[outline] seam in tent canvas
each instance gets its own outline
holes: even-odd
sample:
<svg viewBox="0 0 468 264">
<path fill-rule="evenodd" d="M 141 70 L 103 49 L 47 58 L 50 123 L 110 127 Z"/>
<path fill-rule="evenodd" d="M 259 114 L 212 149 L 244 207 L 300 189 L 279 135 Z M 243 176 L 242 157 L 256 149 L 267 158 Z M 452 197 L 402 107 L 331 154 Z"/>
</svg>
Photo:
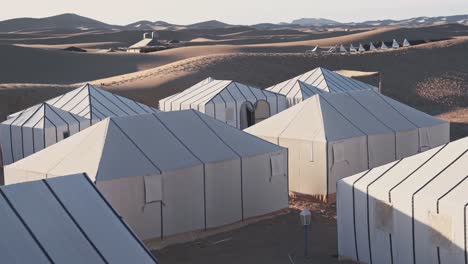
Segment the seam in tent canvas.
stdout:
<svg viewBox="0 0 468 264">
<path fill-rule="evenodd" d="M 46 180 L 41 180 L 42 182 L 46 187 L 55 199 L 59 204 L 63 211 L 66 213 L 69 218 L 74 224 L 90 245 L 95 251 L 99 256 L 104 263 L 109 263 L 105 258 L 97 247 L 82 228 L 78 222 L 73 216 L 63 203 L 49 184 Z"/>
<path fill-rule="evenodd" d="M 56 112 L 53 108 L 49 106 L 48 108 L 60 118 L 67 126 L 67 131 L 70 131 L 70 124 L 64 119 L 63 118 L 63 117 Z M 48 114 L 45 112 L 45 116 L 46 115 Z M 45 110 L 43 110 L 45 111 L 47 111 Z"/>
<path fill-rule="evenodd" d="M 104 132 L 102 136 L 101 144 L 99 150 L 100 150 L 99 157 L 100 157 L 99 161 L 95 174 L 95 181 L 97 181 L 99 177 L 101 161 L 102 161 L 102 157 L 104 152 L 105 145 L 107 140 L 109 127 L 110 123 L 110 118 L 108 118 L 103 121 L 103 122 L 107 122 L 106 123 L 104 127 Z M 87 178 L 88 177 L 86 173 L 85 172 Z"/>
<path fill-rule="evenodd" d="M 58 165 L 60 165 L 62 161 L 66 159 L 74 150 L 73 148 L 70 148 L 68 152 L 64 155 L 63 156 L 59 161 L 57 161 L 55 165 L 51 166 L 50 169 L 46 170 L 45 173 L 47 179 L 47 175 L 49 175 L 51 171 L 55 169 Z M 94 128 L 91 128 L 91 126 L 88 130 L 84 130 L 88 132 L 88 135 L 81 140 L 80 143 L 84 141 L 93 134 L 93 133 L 97 128 L 99 126 L 94 126 Z"/>
<path fill-rule="evenodd" d="M 97 89 L 93 89 L 96 93 L 100 95 L 110 103 L 120 110 L 126 115 L 130 115 L 129 113 L 119 106 L 112 100 L 110 99 L 103 93 Z M 104 106 L 104 105 L 102 102 L 101 104 Z M 97 98 L 96 100 L 98 101 Z M 94 98 L 94 95 L 93 96 Z"/>
<path fill-rule="evenodd" d="M 113 119 L 109 118 L 109 123 L 111 123 L 115 125 L 120 131 L 137 149 L 147 160 L 148 161 L 152 164 L 155 169 L 157 169 L 160 174 L 162 173 L 162 171 L 149 157 L 139 146 L 115 121 Z"/>
<path fill-rule="evenodd" d="M 93 110 L 90 94 L 91 94 L 90 91 L 89 85 L 87 85 L 88 97 L 88 105 L 90 117 L 89 116 L 90 126 L 94 125 L 93 124 L 92 122 L 94 118 L 93 116 L 93 112 L 94 108 Z"/>
<path fill-rule="evenodd" d="M 356 259 L 358 263 L 360 261 L 359 254 L 357 239 L 356 222 L 355 202 L 355 184 L 363 178 L 373 170 L 371 169 L 367 171 L 363 174 L 363 175 L 354 181 L 352 185 L 352 203 L 353 217 L 353 221 L 354 239 L 355 249 Z"/>
<path fill-rule="evenodd" d="M 36 153 L 35 140 L 34 130 L 36 127 L 41 121 L 44 122 L 44 117 L 40 117 L 42 118 L 36 122 L 31 128 L 32 132 L 31 131 L 32 135 L 32 141 L 33 153 Z M 45 132 L 43 131 L 42 131 L 43 133 Z"/>
<path fill-rule="evenodd" d="M 325 81 L 327 85 L 328 89 L 330 93 L 337 92 L 346 92 L 346 89 L 342 88 L 340 83 L 335 83 L 331 80 L 330 73 L 326 72 L 322 70 L 322 74 Z M 334 84 L 336 85 L 330 86 L 329 82 Z M 333 90 L 332 88 L 333 86 Z"/>
<path fill-rule="evenodd" d="M 236 99 L 231 93 L 229 90 L 229 86 L 235 82 L 231 82 L 227 87 L 226 85 L 225 91 L 227 91 L 233 100 L 235 105 L 235 109 L 236 123 L 236 127 L 241 127 L 240 126 L 240 119 L 238 115 L 238 104 Z M 241 94 L 244 98 L 244 99 L 248 101 L 243 95 L 242 92 Z M 239 126 L 238 125 L 239 123 Z"/>
<path fill-rule="evenodd" d="M 41 250 L 42 252 L 51 263 L 55 263 L 42 244 L 36 236 L 32 230 L 27 224 L 25 220 L 22 217 L 14 206 L 13 204 L 4 192 L 2 188 L 0 186 L 0 194 L 7 203 L 8 205 L 12 210 L 17 218 L 19 219 L 23 226 L 31 236 L 34 241 L 38 246 Z"/>
<path fill-rule="evenodd" d="M 65 111 L 72 112 L 73 112 L 77 106 L 78 107 L 80 104 L 81 106 L 81 103 L 90 98 L 87 97 L 89 96 L 85 96 L 80 100 L 72 107 L 68 110 Z M 60 109 L 62 109 L 61 107 Z"/>
<path fill-rule="evenodd" d="M 184 99 L 178 103 L 181 107 L 183 105 L 182 104 L 186 102 L 190 102 L 189 104 L 191 105 L 197 103 L 202 103 L 209 98 L 214 98 L 217 94 L 218 93 L 224 89 L 227 85 L 219 87 L 218 86 L 224 82 L 222 81 L 214 81 L 199 87 L 198 88 L 183 95 L 179 98 L 178 98 L 174 100 L 179 100 Z M 202 96 L 194 101 L 191 100 L 194 98 L 199 95 L 201 95 Z M 206 95 L 202 93 L 207 92 Z M 213 93 L 217 93 L 214 96 Z"/>
<path fill-rule="evenodd" d="M 467 264 L 468 263 L 468 259 L 467 242 L 467 215 L 466 211 L 467 211 L 468 204 L 467 202 L 464 206 L 464 254 L 465 264 Z"/>
<path fill-rule="evenodd" d="M 94 100 L 95 100 L 95 104 L 99 104 L 101 106 L 106 110 L 112 114 L 110 115 L 117 116 L 121 116 L 115 113 L 115 112 L 111 110 L 106 106 L 104 105 L 106 104 L 101 103 L 101 101 L 97 99 L 97 98 L 92 95 L 89 96 Z M 107 116 L 109 116 L 108 114 Z"/>
<path fill-rule="evenodd" d="M 109 91 L 109 95 L 110 94 L 124 105 L 129 109 L 136 113 L 137 114 L 139 114 L 136 110 L 126 103 L 120 98 L 120 96 L 115 95 L 117 94 L 111 93 Z M 135 102 L 136 105 L 140 107 L 143 111 L 148 112 L 137 102 Z"/>
<path fill-rule="evenodd" d="M 111 205 L 108 201 L 98 189 L 97 187 L 91 180 L 86 173 L 82 173 L 82 174 L 85 179 L 98 195 L 101 199 L 107 206 L 107 207 L 114 215 L 120 222 L 124 227 L 130 234 L 134 239 L 143 249 L 153 261 L 157 264 L 159 263 L 157 259 L 155 257 L 148 249 L 144 244 L 136 235 L 130 228 L 124 220 L 122 216 L 119 214 L 117 212 Z"/>
<path fill-rule="evenodd" d="M 391 192 L 399 186 L 408 179 L 421 168 L 425 165 L 437 155 L 449 144 L 446 144 L 442 147 L 435 153 L 430 157 L 427 159 L 419 166 L 409 174 L 403 179 L 391 188 L 389 189 L 388 193 L 389 203 L 393 202 L 392 201 L 391 196 Z"/>
<path fill-rule="evenodd" d="M 370 232 L 370 219 L 369 200 L 369 190 L 370 186 L 376 182 L 385 175 L 392 169 L 400 163 L 403 159 L 402 159 L 398 161 L 389 168 L 382 173 L 382 174 L 372 181 L 366 186 L 366 190 L 367 212 L 367 227 L 368 243 L 370 260 L 370 264 L 372 264 L 372 250 Z"/>
<path fill-rule="evenodd" d="M 61 109 L 78 96 L 87 86 L 87 85 L 82 86 L 84 87 L 78 88 L 80 90 L 74 95 L 70 98 L 70 99 L 60 106 L 55 105 L 67 94 L 69 93 L 64 94 L 61 98 L 52 104 L 54 107 L 61 108 Z M 73 92 L 72 90 L 71 92 Z"/>
<path fill-rule="evenodd" d="M 300 109 L 301 110 L 298 110 L 295 114 L 290 120 L 286 126 L 278 135 L 278 140 L 282 135 L 289 127 L 292 123 L 297 117 L 301 112 L 302 114 L 302 112 L 307 104 L 308 104 L 308 102 L 304 102 Z"/>
<path fill-rule="evenodd" d="M 207 85 L 209 89 L 217 85 L 219 83 L 217 82 L 209 82 L 200 86 L 195 89 L 188 91 L 189 89 L 193 88 L 193 86 L 188 88 L 181 92 L 176 94 L 170 101 L 171 105 L 171 112 L 172 110 L 172 103 L 183 98 L 187 96 L 189 96 L 188 100 L 189 99 L 194 97 L 189 95 L 201 89 L 203 91 L 202 87 L 203 88 L 206 88 Z M 188 99 L 184 99 L 181 103 L 182 103 Z M 197 96 L 200 93 L 196 93 Z M 178 97 L 176 96 L 181 95 Z"/>
<path fill-rule="evenodd" d="M 55 142 L 52 143 L 51 145 L 52 145 L 58 142 L 58 136 L 57 127 L 46 115 L 45 118 L 48 122 L 50 122 L 54 128 L 55 132 Z M 44 131 L 44 138 L 45 136 L 45 129 Z M 23 153 L 23 157 L 24 159 L 24 155 Z M 45 144 L 45 141 L 44 142 Z"/>
<path fill-rule="evenodd" d="M 412 195 L 412 202 L 411 200 L 412 206 L 412 213 L 411 217 L 412 221 L 412 229 L 413 255 L 413 263 L 416 263 L 416 246 L 415 227 L 414 210 L 415 198 L 416 194 L 417 194 L 434 180 L 447 169 L 455 163 L 463 156 L 468 152 L 468 150 L 465 150 L 465 151 L 451 162 L 433 177 L 427 182 L 423 185 L 415 192 Z"/>
<path fill-rule="evenodd" d="M 468 178 L 468 176 L 466 176 L 456 184 L 450 188 L 447 192 L 442 195 L 443 196 L 438 197 L 436 204 L 436 210 L 438 214 L 439 212 L 439 205 L 441 200 L 445 197 L 451 192 L 455 189 L 461 184 Z"/>
<path fill-rule="evenodd" d="M 200 114 L 195 111 L 192 112 L 205 124 L 207 128 L 213 132 L 216 137 L 230 149 L 234 153 L 238 156 L 240 160 L 241 186 L 241 206 L 242 220 L 244 220 L 244 208 L 243 189 L 243 160 L 241 155 L 233 148 L 220 136 L 215 131 L 206 121 L 201 118 Z"/>
<path fill-rule="evenodd" d="M 22 152 L 22 156 L 24 159 L 24 150 L 23 133 L 23 128 L 24 124 L 30 120 L 40 109 L 44 109 L 44 104 L 41 104 L 26 120 L 22 122 L 20 127 L 21 135 Z M 15 157 L 12 155 L 12 161 L 15 162 Z M 10 141 L 12 139 L 11 135 L 10 137 Z M 13 145 L 12 147 L 12 152 L 13 154 Z M 11 130 L 11 125 L 10 128 Z"/>
<path fill-rule="evenodd" d="M 158 118 L 156 114 L 152 114 L 153 117 L 162 124 L 167 131 L 184 147 L 188 152 L 202 164 L 203 170 L 203 181 L 204 201 L 204 228 L 206 231 L 207 227 L 207 219 L 206 200 L 206 166 L 205 162 L 200 159 L 181 139 L 177 137 L 175 133 L 171 130 L 169 128 L 160 118 Z M 193 111 L 195 110 L 190 110 Z"/>
</svg>

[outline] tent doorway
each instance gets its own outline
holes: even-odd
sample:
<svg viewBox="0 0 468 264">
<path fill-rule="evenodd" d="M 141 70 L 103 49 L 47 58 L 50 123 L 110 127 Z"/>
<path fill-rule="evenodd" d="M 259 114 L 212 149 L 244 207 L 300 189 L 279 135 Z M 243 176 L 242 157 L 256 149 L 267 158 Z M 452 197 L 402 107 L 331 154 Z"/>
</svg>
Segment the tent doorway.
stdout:
<svg viewBox="0 0 468 264">
<path fill-rule="evenodd" d="M 241 130 L 242 130 L 255 124 L 255 110 L 253 104 L 250 102 L 246 102 L 242 104 L 240 111 L 240 126 Z"/>
<path fill-rule="evenodd" d="M 270 117 L 271 113 L 270 112 L 270 106 L 268 102 L 264 100 L 260 100 L 256 103 L 255 108 L 255 115 L 254 113 L 255 119 L 255 124 L 256 124 Z"/>
</svg>

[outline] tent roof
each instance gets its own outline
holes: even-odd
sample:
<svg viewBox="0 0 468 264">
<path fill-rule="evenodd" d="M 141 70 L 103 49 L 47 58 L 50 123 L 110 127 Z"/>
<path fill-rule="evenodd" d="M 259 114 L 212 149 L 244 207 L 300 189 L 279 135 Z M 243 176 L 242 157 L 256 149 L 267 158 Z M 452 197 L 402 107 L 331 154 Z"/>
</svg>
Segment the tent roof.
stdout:
<svg viewBox="0 0 468 264">
<path fill-rule="evenodd" d="M 397 131 L 406 131 L 422 127 L 434 126 L 445 122 L 389 98 L 375 91 L 369 90 L 345 93 L 318 94 L 272 117 L 246 129 L 245 131 L 258 136 L 293 138 L 308 140 L 326 140 L 330 141 L 373 134 L 390 133 Z"/>
<path fill-rule="evenodd" d="M 46 101 L 46 103 L 54 107 L 88 119 L 97 120 L 101 120 L 113 116 L 120 116 L 158 112 L 158 110 L 124 97 L 119 96 L 104 90 L 100 89 L 89 84 L 86 84 L 81 87 L 59 96 Z M 37 107 L 37 105 L 9 116 L 9 118 L 15 117 L 19 114 L 32 108 Z"/>
<path fill-rule="evenodd" d="M 150 47 L 159 46 L 163 45 L 156 39 L 150 38 L 145 38 L 130 46 L 129 49 L 136 49 Z"/>
<path fill-rule="evenodd" d="M 266 90 L 286 95 L 288 97 L 296 97 L 305 99 L 313 95 L 326 92 L 333 93 L 341 92 L 377 89 L 379 89 L 370 85 L 342 75 L 324 68 L 319 67 L 308 72 L 268 88 Z M 299 84 L 298 82 L 303 82 Z"/>
<path fill-rule="evenodd" d="M 209 102 L 219 94 L 225 89 L 234 89 L 242 95 L 250 95 L 254 94 L 255 97 L 260 96 L 260 98 L 271 97 L 276 98 L 278 95 L 272 92 L 251 86 L 246 85 L 236 82 L 229 80 L 216 80 L 210 77 L 177 94 L 161 100 L 159 104 L 169 102 L 177 104 L 182 103 L 188 103 L 198 105 L 203 105 Z M 230 100 L 228 98 L 222 100 Z"/>
<path fill-rule="evenodd" d="M 87 119 L 77 115 L 62 110 L 46 103 L 43 103 L 27 109 L 18 115 L 3 122 L 1 124 L 16 126 L 36 128 L 56 127 L 61 126 L 66 126 L 67 124 L 87 122 Z"/>
<path fill-rule="evenodd" d="M 234 159 L 278 151 L 282 148 L 261 139 L 255 137 L 205 115 L 193 110 L 182 111 L 109 118 L 62 141 L 13 164 L 9 165 L 10 168 L 16 168 L 21 170 L 34 171 L 51 175 L 61 175 L 84 171 L 91 177 L 100 180 L 155 174 L 182 168 L 186 168 L 202 164 Z"/>
<path fill-rule="evenodd" d="M 156 263 L 157 261 L 133 234 L 87 178 L 84 174 L 75 175 L 44 180 L 17 184 L 0 187 L 0 213 L 2 217 L 2 225 L 0 225 L 0 254 L 4 263 L 102 263 Z"/>
</svg>

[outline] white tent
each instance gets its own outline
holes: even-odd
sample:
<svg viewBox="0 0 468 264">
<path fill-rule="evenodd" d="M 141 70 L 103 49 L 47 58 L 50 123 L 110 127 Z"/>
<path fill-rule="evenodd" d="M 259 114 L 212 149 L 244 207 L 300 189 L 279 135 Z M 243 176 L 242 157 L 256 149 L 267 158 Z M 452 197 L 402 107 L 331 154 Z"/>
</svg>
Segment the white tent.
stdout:
<svg viewBox="0 0 468 264">
<path fill-rule="evenodd" d="M 190 109 L 194 109 L 206 114 L 237 128 L 243 129 L 261 121 L 287 108 L 287 101 L 285 96 L 228 80 L 216 80 L 209 78 L 179 93 L 168 97 L 159 101 L 159 108 L 163 111 L 174 111 Z"/>
<path fill-rule="evenodd" d="M 357 49 L 352 45 L 354 44 L 350 44 L 350 46 L 349 51 L 352 52 L 357 52 Z"/>
<path fill-rule="evenodd" d="M 378 88 L 370 85 L 342 75 L 324 68 L 319 67 L 310 71 L 270 87 L 265 90 L 285 95 L 288 101 L 288 105 L 291 106 L 296 104 L 316 94 L 325 93 L 335 93 L 351 91 L 368 90 L 373 90 L 378 91 Z"/>
<path fill-rule="evenodd" d="M 362 52 L 366 51 L 362 44 L 360 42 L 359 45 L 358 51 Z"/>
<path fill-rule="evenodd" d="M 411 46 L 410 42 L 405 38 L 403 43 L 403 47 L 406 47 Z"/>
<path fill-rule="evenodd" d="M 392 48 L 399 48 L 400 46 L 396 40 L 394 39 L 393 38 Z"/>
<path fill-rule="evenodd" d="M 370 46 L 369 50 L 374 51 L 372 50 L 376 50 L 376 48 L 372 42 L 370 42 Z"/>
<path fill-rule="evenodd" d="M 85 130 L 44 150 L 5 167 L 5 184 L 41 179 L 79 172 L 85 172 L 124 219 L 142 239 L 160 238 L 182 233 L 222 226 L 253 217 L 270 213 L 288 207 L 287 166 L 287 150 L 241 131 L 194 110 L 150 114 L 108 118 Z"/>
<path fill-rule="evenodd" d="M 15 117 L 7 120 L 0 124 L 0 142 L 3 160 L 4 165 L 10 164 L 60 141 L 88 127 L 89 127 L 89 120 L 80 116 L 62 110 L 45 103 L 27 109 Z"/>
<path fill-rule="evenodd" d="M 339 255 L 363 263 L 466 263 L 468 236 L 467 224 L 468 192 L 468 137 L 414 156 L 346 178 L 338 183 L 337 203 Z"/>
<path fill-rule="evenodd" d="M 380 49 L 385 50 L 383 49 L 388 49 L 388 48 L 384 41 L 382 41 Z"/>
<path fill-rule="evenodd" d="M 124 97 L 119 96 L 104 90 L 100 89 L 89 84 L 86 84 L 81 87 L 59 96 L 44 102 L 57 108 L 88 119 L 91 124 L 93 124 L 108 117 L 141 114 L 158 112 L 158 110 L 148 106 L 129 99 Z M 8 119 L 16 117 L 23 112 L 28 110 L 29 108 L 22 111 L 9 115 Z"/>
<path fill-rule="evenodd" d="M 158 262 L 121 219 L 84 174 L 79 174 L 51 179 L 18 184 L 0 187 L 0 213 L 1 217 L 0 234 L 0 254 L 2 263 L 113 263 L 117 264 L 138 263 L 154 264 Z"/>
<path fill-rule="evenodd" d="M 290 191 L 314 196 L 325 199 L 335 192 L 336 181 L 347 176 L 394 161 L 449 142 L 449 123 L 428 115 L 389 98 L 377 92 L 369 90 L 345 93 L 323 94 L 318 94 L 295 106 L 290 108 L 267 120 L 245 130 L 247 132 L 289 149 L 289 185 Z"/>
<path fill-rule="evenodd" d="M 340 46 L 339 51 L 344 53 L 348 51 L 346 49 L 341 43 Z"/>
<path fill-rule="evenodd" d="M 329 50 L 325 51 L 327 53 L 335 53 L 337 50 L 337 45 L 336 45 L 332 47 L 331 46 Z"/>
</svg>

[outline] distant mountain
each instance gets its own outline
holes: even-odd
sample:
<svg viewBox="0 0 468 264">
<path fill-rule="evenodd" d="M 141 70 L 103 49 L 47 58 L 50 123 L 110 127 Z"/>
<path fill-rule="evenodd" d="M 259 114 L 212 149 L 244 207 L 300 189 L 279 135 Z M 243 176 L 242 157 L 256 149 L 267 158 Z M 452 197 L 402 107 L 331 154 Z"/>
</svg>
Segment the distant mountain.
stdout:
<svg viewBox="0 0 468 264">
<path fill-rule="evenodd" d="M 179 25 L 173 24 L 163 21 L 153 21 L 144 20 L 138 21 L 125 26 L 108 24 L 92 19 L 74 14 L 67 13 L 60 15 L 43 18 L 19 18 L 2 21 L 0 21 L 0 32 L 37 31 L 55 30 L 58 32 L 72 32 L 90 30 L 106 30 L 110 31 L 123 30 L 138 30 L 142 31 L 159 30 L 170 30 L 175 31 L 183 29 L 192 30 L 232 29 L 241 26 L 228 24 L 217 20 L 211 20 L 189 25 Z M 458 15 L 454 16 L 421 17 L 399 20 L 375 20 L 360 22 L 343 23 L 329 19 L 319 18 L 303 18 L 295 20 L 290 23 L 263 23 L 247 26 L 252 29 L 263 30 L 270 30 L 316 28 L 321 30 L 334 27 L 360 28 L 365 27 L 400 26 L 405 27 L 426 26 L 450 23 L 455 23 L 468 25 L 468 15 Z"/>
<path fill-rule="evenodd" d="M 304 26 L 313 26 L 317 27 L 329 25 L 337 25 L 342 23 L 336 21 L 322 18 L 302 18 L 300 19 L 294 20 L 293 19 L 292 24 L 296 24 Z"/>
<path fill-rule="evenodd" d="M 2 21 L 0 23 L 0 32 L 9 32 L 20 31 L 39 30 L 66 29 L 76 29 L 80 30 L 95 29 L 104 29 L 111 30 L 116 29 L 120 29 L 123 27 L 107 24 L 99 21 L 74 14 L 64 14 L 43 18 L 19 18 Z"/>
<path fill-rule="evenodd" d="M 208 20 L 210 21 L 205 21 L 185 26 L 190 29 L 211 29 L 222 28 L 235 27 L 235 25 L 232 25 L 228 24 L 215 20 Z"/>
</svg>

